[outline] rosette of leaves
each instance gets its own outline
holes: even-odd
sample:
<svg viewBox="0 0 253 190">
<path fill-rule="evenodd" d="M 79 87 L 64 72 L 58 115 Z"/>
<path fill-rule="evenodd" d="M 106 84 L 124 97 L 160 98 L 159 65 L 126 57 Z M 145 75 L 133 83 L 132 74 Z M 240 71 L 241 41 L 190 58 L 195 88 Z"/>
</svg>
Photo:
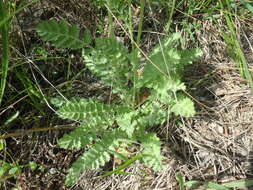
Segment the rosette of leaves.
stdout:
<svg viewBox="0 0 253 190">
<path fill-rule="evenodd" d="M 201 51 L 197 49 L 187 50 L 182 50 L 178 48 L 179 34 L 175 34 L 161 41 L 149 54 L 149 58 L 144 65 L 143 73 L 137 72 L 136 58 L 132 52 L 128 52 L 127 48 L 115 39 L 109 38 L 96 38 L 94 47 L 84 48 L 92 40 L 86 35 L 85 40 L 80 40 L 76 27 L 73 27 L 64 22 L 47 21 L 37 27 L 38 34 L 45 40 L 51 41 L 53 45 L 61 46 L 71 48 L 78 48 L 83 47 L 83 57 L 87 67 L 92 73 L 100 78 L 104 85 L 112 88 L 112 93 L 117 94 L 120 100 L 116 103 L 112 102 L 108 104 L 99 101 L 93 98 L 75 98 L 69 101 L 54 101 L 55 105 L 59 107 L 58 114 L 61 118 L 77 121 L 81 124 L 69 134 L 65 134 L 58 142 L 60 147 L 68 149 L 78 149 L 85 148 L 87 149 L 72 165 L 68 172 L 65 183 L 70 186 L 75 184 L 83 172 L 92 169 L 98 169 L 103 166 L 114 156 L 126 161 L 131 158 L 127 155 L 123 155 L 116 150 L 124 148 L 126 153 L 136 142 L 139 148 L 138 154 L 142 154 L 138 158 L 155 171 L 163 170 L 162 162 L 163 158 L 161 154 L 161 142 L 155 133 L 149 132 L 150 127 L 156 126 L 165 123 L 169 114 L 184 116 L 186 117 L 193 116 L 195 112 L 193 102 L 182 93 L 186 88 L 181 79 L 184 66 L 190 64 L 201 56 Z M 62 36 L 69 38 L 61 42 Z"/>
</svg>

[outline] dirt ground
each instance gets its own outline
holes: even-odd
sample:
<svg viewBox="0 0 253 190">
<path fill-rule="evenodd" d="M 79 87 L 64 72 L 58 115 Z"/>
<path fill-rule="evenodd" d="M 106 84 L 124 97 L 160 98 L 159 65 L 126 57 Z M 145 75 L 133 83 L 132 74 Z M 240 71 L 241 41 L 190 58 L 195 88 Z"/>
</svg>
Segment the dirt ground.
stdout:
<svg viewBox="0 0 253 190">
<path fill-rule="evenodd" d="M 18 185 L 23 190 L 67 189 L 80 190 L 160 190 L 179 189 L 178 183 L 175 176 L 178 172 L 183 175 L 186 180 L 194 180 L 218 182 L 226 182 L 243 179 L 251 179 L 253 172 L 252 158 L 253 154 L 252 144 L 253 132 L 253 96 L 246 82 L 240 75 L 236 66 L 228 56 L 225 44 L 218 29 L 210 22 L 200 20 L 202 26 L 195 37 L 204 53 L 203 59 L 187 68 L 185 82 L 195 102 L 197 113 L 194 117 L 187 119 L 181 118 L 181 126 L 179 127 L 176 121 L 169 121 L 166 125 L 154 129 L 162 140 L 163 146 L 162 152 L 165 158 L 164 163 L 166 167 L 162 173 L 154 173 L 139 162 L 126 170 L 136 175 L 115 175 L 105 178 L 99 177 L 100 171 L 91 171 L 84 174 L 75 187 L 68 188 L 64 186 L 64 178 L 70 165 L 83 151 L 68 151 L 57 147 L 57 139 L 70 130 L 52 130 L 32 133 L 10 137 L 6 139 L 8 152 L 21 163 L 33 161 L 43 166 L 45 170 L 41 171 L 25 169 L 16 179 L 12 178 L 5 182 L 4 189 L 10 189 Z M 97 15 L 99 11 L 90 5 L 87 0 L 69 1 L 50 0 L 50 1 L 38 3 L 26 9 L 16 16 L 13 35 L 20 34 L 15 38 L 16 48 L 28 56 L 32 55 L 32 49 L 31 44 L 39 42 L 39 38 L 33 29 L 40 21 L 53 18 L 66 20 L 71 23 L 76 23 L 81 28 L 88 28 L 95 34 L 96 23 L 103 22 Z M 59 119 L 55 119 L 54 113 L 48 108 L 48 116 L 36 120 L 39 127 L 59 126 L 64 123 Z M 143 48 L 148 49 L 154 42 L 156 35 L 146 34 L 143 40 L 145 44 Z M 86 92 L 87 88 L 77 84 L 78 92 L 73 89 L 73 94 L 88 96 L 97 92 Z M 244 49 L 249 63 L 253 64 L 253 57 L 242 34 Z M 242 24 L 248 38 L 252 40 L 253 34 L 250 28 Z M 72 61 L 81 61 L 75 66 L 77 71 L 83 64 L 81 59 L 77 57 Z M 32 128 L 35 123 L 31 121 L 28 125 L 21 127 L 25 130 Z M 88 82 L 93 80 L 87 78 L 88 74 L 80 79 Z M 78 57 L 77 52 L 72 53 Z M 61 61 L 58 66 L 65 63 Z M 206 189 L 204 186 L 198 189 Z M 158 29 L 163 26 L 157 25 Z M 51 50 L 57 53 L 58 50 Z M 109 165 L 115 164 L 111 162 Z"/>
</svg>

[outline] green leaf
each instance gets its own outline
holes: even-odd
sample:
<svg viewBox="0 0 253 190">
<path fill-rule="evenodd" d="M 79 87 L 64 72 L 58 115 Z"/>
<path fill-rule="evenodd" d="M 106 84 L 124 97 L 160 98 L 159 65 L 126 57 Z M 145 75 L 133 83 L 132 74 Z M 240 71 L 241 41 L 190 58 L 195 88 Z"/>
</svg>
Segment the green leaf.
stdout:
<svg viewBox="0 0 253 190">
<path fill-rule="evenodd" d="M 132 121 L 133 117 L 137 114 L 133 111 L 128 113 L 127 113 L 123 115 L 118 116 L 116 120 L 121 130 L 126 132 L 129 137 L 131 138 L 134 132 L 135 128 L 134 122 L 133 124 Z"/>
<path fill-rule="evenodd" d="M 29 164 L 28 164 L 32 171 L 36 170 L 36 169 L 38 166 L 36 162 L 32 161 L 30 161 Z"/>
<path fill-rule="evenodd" d="M 176 175 L 176 178 L 179 184 L 180 190 L 184 190 L 185 188 L 184 189 L 185 183 L 184 177 L 180 174 L 178 172 Z"/>
<path fill-rule="evenodd" d="M 221 184 L 224 186 L 229 188 L 242 187 L 248 187 L 253 186 L 253 180 L 242 180 L 238 181 L 235 181 L 227 183 Z"/>
<path fill-rule="evenodd" d="M 90 30 L 86 30 L 85 29 L 84 34 L 83 40 L 84 44 L 90 44 L 92 41 L 92 36 Z"/>
<path fill-rule="evenodd" d="M 162 124 L 167 120 L 169 112 L 167 109 L 163 109 L 163 105 L 156 101 L 153 101 L 152 104 L 146 104 L 142 105 L 142 106 L 139 111 L 140 111 L 138 121 L 138 125 L 145 125 L 146 129 L 148 127 L 152 127 L 156 125 Z"/>
<path fill-rule="evenodd" d="M 175 95 L 177 95 L 177 91 L 185 90 L 186 88 L 186 86 L 178 79 L 173 80 L 171 79 L 166 79 L 165 77 L 158 83 L 153 85 L 153 89 L 151 96 L 155 99 L 157 99 L 163 104 L 170 106 L 174 103 L 175 99 Z"/>
<path fill-rule="evenodd" d="M 44 172 L 45 171 L 45 167 L 44 167 L 40 165 L 38 169 L 39 171 Z"/>
<path fill-rule="evenodd" d="M 185 182 L 184 185 L 191 188 L 194 188 L 201 185 L 205 185 L 210 188 L 212 188 L 218 190 L 229 190 L 231 188 L 242 188 L 249 187 L 253 185 L 253 180 L 240 180 L 221 184 L 221 185 L 216 183 L 210 182 L 206 182 L 196 181 L 192 180 L 192 181 Z"/>
<path fill-rule="evenodd" d="M 252 13 L 253 13 L 253 7 L 250 3 L 250 2 L 246 2 L 245 0 L 241 0 L 242 4 Z M 252 3 L 253 2 L 251 2 L 251 3 Z"/>
<path fill-rule="evenodd" d="M 110 118 L 114 115 L 114 108 L 113 106 L 104 104 L 92 99 L 74 99 L 61 106 L 61 107 L 58 112 L 59 116 L 64 119 L 81 120 L 79 121 L 92 120 L 97 120 L 106 122 L 107 120 L 109 123 Z"/>
<path fill-rule="evenodd" d="M 185 66 L 190 64 L 198 59 L 203 55 L 200 49 L 182 50 L 178 49 L 178 43 L 180 38 L 180 34 L 176 33 L 167 38 L 163 39 L 151 52 L 149 57 L 151 61 L 145 65 L 143 74 L 140 81 L 146 85 L 150 87 L 155 86 L 159 86 L 160 83 L 165 83 L 163 82 L 169 80 L 173 81 L 181 80 L 181 75 L 184 70 Z"/>
<path fill-rule="evenodd" d="M 16 113 L 12 115 L 9 119 L 5 121 L 4 125 L 8 125 L 9 124 L 13 121 L 18 118 L 19 114 L 19 111 L 16 112 Z"/>
<path fill-rule="evenodd" d="M 143 79 L 146 83 L 151 82 L 155 83 L 158 79 L 159 81 L 161 77 L 166 76 L 174 77 L 175 74 L 178 75 L 178 71 L 177 71 L 175 66 L 180 62 L 180 55 L 178 51 L 174 48 L 180 36 L 178 32 L 170 37 L 163 40 L 154 48 L 150 54 L 150 58 L 151 62 L 148 62 L 144 69 L 143 75 Z"/>
<path fill-rule="evenodd" d="M 175 113 L 176 116 L 179 116 L 190 117 L 196 114 L 195 113 L 194 105 L 191 99 L 187 98 L 189 97 L 178 96 L 175 104 L 172 106 L 171 111 Z"/>
<path fill-rule="evenodd" d="M 184 182 L 184 185 L 188 187 L 193 189 L 196 188 L 202 184 L 203 184 L 203 182 L 192 180 L 190 181 Z"/>
<path fill-rule="evenodd" d="M 74 185 L 82 173 L 89 169 L 97 169 L 101 166 L 102 166 L 107 162 L 110 160 L 110 149 L 115 150 L 116 147 L 119 146 L 119 140 L 122 134 L 120 131 L 116 130 L 115 131 L 109 132 L 105 135 L 104 135 L 102 139 L 98 142 L 90 149 L 77 159 L 69 170 L 67 175 L 66 178 L 65 185 L 70 186 Z"/>
<path fill-rule="evenodd" d="M 144 148 L 143 152 L 144 158 L 143 156 L 143 161 L 147 166 L 152 168 L 155 172 L 160 171 L 163 169 L 162 160 L 163 158 L 161 154 L 161 143 L 158 137 L 154 133 L 150 133 L 148 134 L 143 134 L 140 138 L 141 144 L 143 147 Z"/>
<path fill-rule="evenodd" d="M 11 175 L 17 174 L 21 172 L 21 167 L 19 166 L 13 166 L 9 171 L 8 173 Z"/>
<path fill-rule="evenodd" d="M 84 125 L 80 126 L 70 133 L 69 134 L 65 134 L 58 142 L 58 144 L 61 148 L 70 149 L 79 149 L 91 143 L 93 139 L 97 138 L 96 137 L 95 130 L 86 125 L 87 126 Z"/>
<path fill-rule="evenodd" d="M 193 189 L 195 189 L 200 186 L 203 185 L 206 187 L 217 190 L 228 190 L 231 188 L 228 188 L 222 185 L 216 183 L 210 182 L 205 182 L 192 180 L 192 181 L 185 182 L 184 185 Z"/>
<path fill-rule="evenodd" d="M 216 190 L 229 190 L 229 188 L 223 186 L 215 183 L 209 182 L 204 183 L 210 188 L 212 188 Z"/>
<path fill-rule="evenodd" d="M 127 95 L 128 93 L 128 89 L 127 85 L 129 81 L 130 67 L 128 51 L 124 46 L 115 39 L 109 38 L 97 38 L 95 44 L 95 48 L 89 49 L 83 51 L 83 58 L 85 59 L 86 65 L 94 74 L 101 78 L 102 82 L 106 85 L 113 87 L 113 93 L 117 93 Z"/>
<path fill-rule="evenodd" d="M 0 151 L 4 149 L 5 147 L 5 140 L 4 139 L 0 139 Z"/>
<path fill-rule="evenodd" d="M 39 24 L 36 29 L 37 33 L 41 36 L 44 41 L 50 41 L 54 46 L 67 48 L 78 49 L 88 45 L 89 42 L 87 34 L 85 36 L 85 41 L 80 40 L 79 38 L 79 34 L 80 32 L 77 26 L 75 25 L 70 26 L 67 22 L 63 21 L 58 22 L 55 20 L 51 20 L 49 21 L 45 21 Z"/>
<path fill-rule="evenodd" d="M 11 164 L 8 163 L 4 161 L 0 160 L 2 162 L 0 166 L 0 177 L 1 177 L 12 167 Z"/>
<path fill-rule="evenodd" d="M 187 65 L 192 64 L 193 61 L 197 61 L 198 60 L 202 57 L 203 53 L 199 48 L 195 48 L 197 49 L 185 50 L 180 51 L 180 55 L 181 59 L 180 60 L 180 65 L 178 66 L 183 66 Z"/>
<path fill-rule="evenodd" d="M 51 103 L 55 106 L 59 108 L 59 107 L 63 106 L 66 102 L 67 101 L 60 97 L 55 97 L 50 99 L 50 103 Z"/>
</svg>

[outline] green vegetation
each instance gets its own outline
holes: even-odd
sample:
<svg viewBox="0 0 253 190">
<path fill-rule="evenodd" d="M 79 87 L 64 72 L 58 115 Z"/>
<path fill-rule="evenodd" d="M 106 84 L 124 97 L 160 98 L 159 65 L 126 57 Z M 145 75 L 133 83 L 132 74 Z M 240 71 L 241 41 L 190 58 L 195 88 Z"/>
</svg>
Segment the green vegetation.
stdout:
<svg viewBox="0 0 253 190">
<path fill-rule="evenodd" d="M 10 25 L 9 21 L 6 21 L 0 28 L 1 29 L 2 41 L 2 58 L 1 63 L 2 61 L 2 66 L 1 70 L 2 72 L 1 76 L 0 93 L 0 106 L 2 101 L 6 85 L 6 80 L 8 72 L 9 58 L 9 25 Z M 7 5 L 1 0 L 0 3 L 0 19 L 3 20 L 7 17 L 8 17 L 8 13 L 9 14 Z"/>
<path fill-rule="evenodd" d="M 249 70 L 247 62 L 241 46 L 240 41 L 237 37 L 236 28 L 233 18 L 232 6 L 230 1 L 226 0 L 225 2 L 220 1 L 221 10 L 225 16 L 226 21 L 228 28 L 228 33 L 223 31 L 223 35 L 224 39 L 228 46 L 228 50 L 231 56 L 237 65 L 240 71 L 241 76 L 245 78 L 248 82 L 251 88 L 252 93 L 253 91 L 253 82 L 252 75 Z M 245 2 L 242 4 L 245 5 L 250 11 L 250 4 Z M 224 7 L 226 6 L 227 8 Z"/>
<path fill-rule="evenodd" d="M 89 169 L 97 169 L 110 160 L 110 154 L 117 156 L 121 153 L 114 154 L 124 143 L 125 153 L 128 147 L 136 143 L 141 142 L 141 147 L 142 161 L 148 166 L 157 171 L 162 170 L 162 157 L 160 153 L 160 142 L 155 133 L 147 133 L 148 128 L 154 126 L 159 125 L 164 123 L 171 113 L 186 117 L 193 116 L 195 112 L 192 101 L 187 97 L 183 95 L 182 90 L 185 90 L 185 86 L 181 81 L 181 74 L 186 66 L 201 57 L 201 51 L 197 49 L 189 50 L 179 50 L 177 42 L 181 39 L 179 34 L 175 34 L 159 43 L 149 54 L 149 59 L 145 65 L 142 73 L 136 72 L 136 68 L 141 69 L 135 62 L 136 58 L 133 51 L 129 53 L 127 49 L 115 39 L 111 38 L 97 38 L 95 41 L 95 48 L 83 49 L 83 57 L 89 70 L 96 75 L 102 80 L 103 84 L 111 88 L 111 93 L 115 96 L 117 96 L 116 100 L 110 100 L 107 105 L 92 98 L 88 99 L 75 99 L 68 101 L 61 106 L 57 114 L 64 119 L 69 119 L 81 122 L 81 126 L 69 134 L 60 139 L 59 144 L 62 148 L 75 149 L 79 149 L 88 145 L 93 147 L 86 152 L 75 162 L 70 170 L 66 180 L 66 185 L 74 185 L 81 173 Z M 82 46 L 87 45 L 86 41 L 91 42 L 86 35 L 84 42 L 78 38 L 79 31 L 75 27 L 69 26 L 64 22 L 57 24 L 54 20 L 40 24 L 37 28 L 37 32 L 42 36 L 44 40 L 49 40 L 55 45 L 73 48 L 79 48 Z M 120 158 L 128 159 L 126 156 L 121 155 Z"/>
<path fill-rule="evenodd" d="M 22 154 L 24 143 L 40 148 L 43 143 L 38 143 L 41 133 L 53 130 L 61 131 L 59 135 L 47 141 L 52 141 L 55 156 L 61 152 L 82 153 L 68 161 L 68 169 L 60 172 L 66 174 L 65 185 L 70 186 L 76 185 L 82 174 L 94 170 L 100 171 L 99 176 L 104 177 L 116 174 L 129 175 L 139 175 L 126 170 L 136 164 L 142 164 L 146 167 L 142 172 L 148 175 L 146 169 L 158 174 L 165 171 L 166 165 L 162 150 L 165 145 L 177 141 L 181 137 L 169 137 L 171 128 L 186 128 L 188 120 L 192 123 L 192 117 L 206 115 L 206 121 L 212 120 L 213 112 L 209 115 L 199 107 L 210 108 L 200 101 L 205 98 L 193 91 L 201 84 L 209 80 L 216 70 L 211 71 L 204 68 L 198 79 L 184 77 L 197 74 L 194 63 L 203 61 L 207 65 L 205 58 L 209 56 L 208 48 L 212 49 L 218 38 L 223 46 L 210 54 L 220 53 L 229 61 L 235 64 L 233 71 L 241 76 L 239 83 L 246 84 L 253 92 L 252 64 L 242 37 L 252 30 L 252 26 L 246 24 L 253 20 L 253 6 L 251 1 L 245 0 L 236 1 L 232 0 L 219 1 L 203 0 L 196 1 L 190 0 L 171 1 L 161 0 L 96 0 L 86 3 L 95 10 L 96 23 L 90 23 L 95 29 L 89 28 L 84 17 L 85 24 L 77 22 L 80 17 L 53 15 L 56 10 L 64 14 L 64 3 L 78 6 L 73 12 L 77 14 L 79 10 L 86 2 L 81 6 L 77 2 L 54 0 L 47 3 L 57 3 L 56 9 L 43 12 L 49 5 L 42 6 L 44 2 L 37 0 L 28 0 L 20 2 L 15 0 L 6 1 L 0 0 L 0 38 L 1 42 L 0 53 L 1 58 L 0 79 L 0 127 L 1 131 L 0 146 L 0 177 L 4 187 L 10 187 L 4 183 L 12 184 L 12 178 L 17 179 L 30 168 L 34 172 L 49 172 L 37 166 L 37 161 L 28 160 L 31 154 Z M 247 180 L 222 183 L 218 180 L 207 180 L 202 176 L 194 180 L 195 176 L 186 180 L 181 174 L 174 175 L 181 190 L 203 186 L 210 188 L 227 190 L 233 188 L 248 187 L 252 185 L 252 180 Z M 34 26 L 26 28 L 26 21 L 22 12 L 34 12 L 33 4 L 39 5 L 42 13 Z M 194 154 L 183 150 L 181 142 L 170 146 L 179 148 L 173 153 L 177 159 L 184 155 Z M 212 37 L 205 39 L 204 34 L 213 31 L 219 37 L 212 41 Z M 203 27 L 208 22 L 210 31 L 204 31 Z M 210 85 L 206 88 L 217 98 Z M 159 130 L 166 131 L 166 137 L 158 133 Z M 195 146 L 192 150 L 197 152 L 200 145 Z M 250 42 L 248 42 L 249 50 L 253 52 Z M 62 129 L 74 129 L 68 133 Z M 193 159 L 189 155 L 190 165 Z M 242 28 L 241 22 L 245 22 Z"/>
<path fill-rule="evenodd" d="M 37 165 L 35 162 L 31 161 L 28 164 L 24 165 L 20 165 L 17 163 L 9 163 L 2 160 L 0 160 L 0 165 L 1 163 L 0 170 L 0 178 L 1 176 L 0 185 L 5 180 L 9 178 L 15 177 L 16 176 L 22 172 L 22 169 L 29 167 L 32 171 L 39 169 L 41 171 L 45 170 L 44 169 L 43 167 Z"/>
<path fill-rule="evenodd" d="M 185 182 L 183 177 L 181 174 L 177 174 L 177 176 L 176 176 L 180 186 L 180 190 L 184 190 L 187 188 L 193 189 L 197 189 L 201 187 L 206 189 L 221 190 L 229 190 L 232 188 L 244 188 L 251 187 L 253 184 L 253 180 L 241 180 L 219 184 L 207 181 L 201 182 L 203 181 L 196 181 L 194 180 Z"/>
</svg>

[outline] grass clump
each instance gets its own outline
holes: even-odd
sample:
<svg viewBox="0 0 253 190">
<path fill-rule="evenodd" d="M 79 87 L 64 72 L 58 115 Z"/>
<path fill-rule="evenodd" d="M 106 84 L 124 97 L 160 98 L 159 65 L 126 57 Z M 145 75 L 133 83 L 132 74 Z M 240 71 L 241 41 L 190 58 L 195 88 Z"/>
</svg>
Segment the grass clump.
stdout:
<svg viewBox="0 0 253 190">
<path fill-rule="evenodd" d="M 227 45 L 229 54 L 236 64 L 239 70 L 242 77 L 246 79 L 250 87 L 252 92 L 253 92 L 253 80 L 251 72 L 250 73 L 249 68 L 247 60 L 242 49 L 241 41 L 238 38 L 237 30 L 236 25 L 234 19 L 232 15 L 235 14 L 232 7 L 231 3 L 227 0 L 223 2 L 221 0 L 220 2 L 221 10 L 225 16 L 226 23 L 228 28 L 228 33 L 224 32 L 223 31 L 223 36 L 225 41 Z M 250 4 L 243 1 L 241 1 L 243 5 L 247 7 L 250 11 Z M 236 6 L 235 4 L 234 7 Z M 235 17 L 236 19 L 236 14 Z"/>
</svg>

